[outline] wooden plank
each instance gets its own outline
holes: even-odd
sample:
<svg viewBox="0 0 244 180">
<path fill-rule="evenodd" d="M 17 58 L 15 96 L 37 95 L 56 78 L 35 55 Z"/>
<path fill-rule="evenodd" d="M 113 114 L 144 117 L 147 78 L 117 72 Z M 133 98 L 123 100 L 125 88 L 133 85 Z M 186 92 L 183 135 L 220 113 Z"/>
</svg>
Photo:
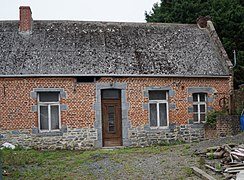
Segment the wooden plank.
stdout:
<svg viewBox="0 0 244 180">
<path fill-rule="evenodd" d="M 219 159 L 223 157 L 224 151 L 218 151 L 220 152 L 206 153 L 207 157 L 212 157 L 212 155 L 214 159 Z"/>
<path fill-rule="evenodd" d="M 205 164 L 205 168 L 206 167 L 210 169 L 215 172 L 221 172 L 221 170 L 216 169 L 216 168 L 211 166 L 207 164 Z"/>
<path fill-rule="evenodd" d="M 227 168 L 226 167 L 225 172 L 231 173 L 235 173 L 238 172 L 242 170 L 244 170 L 244 165 L 243 166 L 235 167 Z"/>
<path fill-rule="evenodd" d="M 213 151 L 217 151 L 215 150 L 222 148 L 219 146 L 214 146 L 212 147 L 208 147 L 207 150 L 208 152 Z"/>
<path fill-rule="evenodd" d="M 216 180 L 216 179 L 208 174 L 202 170 L 196 167 L 191 167 L 193 171 L 196 175 L 204 180 Z"/>
<path fill-rule="evenodd" d="M 236 167 L 244 166 L 244 163 L 238 162 L 233 162 L 235 163 L 230 163 L 226 165 L 224 165 L 225 168 Z"/>
</svg>

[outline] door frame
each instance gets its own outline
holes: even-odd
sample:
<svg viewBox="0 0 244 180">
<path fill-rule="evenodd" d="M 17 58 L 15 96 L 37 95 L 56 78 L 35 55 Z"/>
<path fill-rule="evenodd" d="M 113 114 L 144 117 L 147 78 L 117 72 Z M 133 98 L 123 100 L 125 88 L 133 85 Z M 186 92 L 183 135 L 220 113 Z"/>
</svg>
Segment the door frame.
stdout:
<svg viewBox="0 0 244 180">
<path fill-rule="evenodd" d="M 123 82 L 116 82 L 98 83 L 97 81 L 96 86 L 96 101 L 94 105 L 95 115 L 94 130 L 95 130 L 97 134 L 97 138 L 94 143 L 95 143 L 94 146 L 95 148 L 99 148 L 103 147 L 102 125 L 102 115 L 101 96 L 101 91 L 105 89 L 117 89 L 121 90 L 121 108 L 122 126 L 122 142 L 123 146 L 128 146 L 130 143 L 128 136 L 128 132 L 130 127 L 131 127 L 130 122 L 128 117 L 129 103 L 128 104 L 126 100 L 127 100 L 126 96 L 127 90 L 126 91 L 127 85 L 127 83 Z"/>
<path fill-rule="evenodd" d="M 102 98 L 102 133 L 103 147 L 122 146 L 123 142 L 122 141 L 122 118 L 121 113 L 122 115 L 121 109 L 121 97 L 120 98 L 120 99 L 107 99 L 103 100 Z M 104 123 L 108 123 L 107 120 L 104 119 L 107 115 L 105 111 L 107 111 L 106 107 L 107 108 L 108 107 L 111 106 L 115 107 L 115 118 L 118 117 L 115 120 L 115 133 L 111 132 L 112 133 L 107 132 L 110 131 L 106 128 L 110 128 Z M 116 145 L 111 145 L 114 143 Z M 121 93 L 120 91 L 120 97 L 121 95 Z M 113 140 L 115 141 L 112 141 Z"/>
</svg>

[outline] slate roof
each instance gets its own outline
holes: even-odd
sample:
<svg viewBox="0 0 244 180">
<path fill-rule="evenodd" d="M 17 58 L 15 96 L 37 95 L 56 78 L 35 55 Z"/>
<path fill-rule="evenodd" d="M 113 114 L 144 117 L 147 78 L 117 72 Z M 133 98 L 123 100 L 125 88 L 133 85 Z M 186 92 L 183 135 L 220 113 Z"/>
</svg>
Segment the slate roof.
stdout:
<svg viewBox="0 0 244 180">
<path fill-rule="evenodd" d="M 173 75 L 186 76 L 190 75 L 223 76 L 229 75 L 227 63 L 223 59 L 220 51 L 211 37 L 211 33 L 206 29 L 199 28 L 196 24 L 188 25 L 190 24 L 132 23 L 94 22 L 72 21 L 34 21 L 32 34 L 19 34 L 19 21 L 0 21 L 0 76 L 11 75 L 46 75 L 50 74 L 57 75 L 87 75 L 92 74 L 109 75 Z"/>
</svg>

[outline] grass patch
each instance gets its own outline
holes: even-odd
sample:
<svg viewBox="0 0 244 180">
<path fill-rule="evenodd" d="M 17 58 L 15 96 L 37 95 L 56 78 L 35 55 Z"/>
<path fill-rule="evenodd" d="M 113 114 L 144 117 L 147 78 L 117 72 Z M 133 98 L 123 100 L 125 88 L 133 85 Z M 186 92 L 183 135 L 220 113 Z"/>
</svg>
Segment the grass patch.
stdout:
<svg viewBox="0 0 244 180">
<path fill-rule="evenodd" d="M 186 143 L 184 141 L 176 140 L 171 142 L 164 140 L 162 141 L 156 145 L 163 146 L 170 146 L 184 144 Z"/>
<path fill-rule="evenodd" d="M 192 168 L 188 167 L 186 169 L 185 167 L 185 172 L 187 176 L 188 177 L 192 177 L 190 176 L 194 173 L 193 172 Z"/>
<path fill-rule="evenodd" d="M 146 157 L 149 155 L 154 155 L 162 153 L 165 154 L 174 151 L 177 147 L 170 144 L 165 145 L 167 146 L 154 146 L 142 148 L 128 148 L 109 150 L 101 149 L 97 150 L 77 151 L 70 151 L 66 150 L 58 151 L 41 151 L 29 149 L 30 150 L 19 149 L 19 148 L 15 150 L 7 149 L 0 150 L 0 156 L 2 160 L 3 164 L 3 170 L 9 173 L 9 176 L 5 176 L 4 179 L 96 179 L 102 176 L 99 173 L 95 174 L 92 168 L 99 168 L 102 170 L 106 169 L 109 164 L 106 164 L 106 166 L 101 165 L 94 166 L 94 163 L 102 161 L 106 159 L 111 162 L 115 163 L 116 167 L 124 167 L 118 170 L 115 174 L 125 174 L 129 175 L 141 172 L 140 168 L 137 168 L 130 164 L 133 162 L 133 158 L 143 155 Z M 186 151 L 190 148 L 183 144 L 181 148 Z M 159 159 L 159 163 L 163 164 L 167 162 L 163 159 Z M 106 177 L 106 174 L 103 170 L 103 177 Z M 111 175 L 109 171 L 107 175 Z M 90 166 L 92 163 L 92 167 Z"/>
</svg>

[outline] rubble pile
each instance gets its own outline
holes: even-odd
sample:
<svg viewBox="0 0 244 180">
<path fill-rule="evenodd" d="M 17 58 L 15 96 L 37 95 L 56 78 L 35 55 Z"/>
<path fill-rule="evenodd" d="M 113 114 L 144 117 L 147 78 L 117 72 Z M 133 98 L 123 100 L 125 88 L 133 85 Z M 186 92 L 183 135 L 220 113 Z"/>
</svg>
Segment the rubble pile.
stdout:
<svg viewBox="0 0 244 180">
<path fill-rule="evenodd" d="M 205 152 L 195 153 L 200 156 L 200 164 L 210 171 L 214 174 L 222 175 L 223 179 L 235 179 L 237 180 L 244 179 L 244 144 L 239 145 L 235 144 L 225 144 L 221 146 L 216 146 L 207 148 Z"/>
</svg>

